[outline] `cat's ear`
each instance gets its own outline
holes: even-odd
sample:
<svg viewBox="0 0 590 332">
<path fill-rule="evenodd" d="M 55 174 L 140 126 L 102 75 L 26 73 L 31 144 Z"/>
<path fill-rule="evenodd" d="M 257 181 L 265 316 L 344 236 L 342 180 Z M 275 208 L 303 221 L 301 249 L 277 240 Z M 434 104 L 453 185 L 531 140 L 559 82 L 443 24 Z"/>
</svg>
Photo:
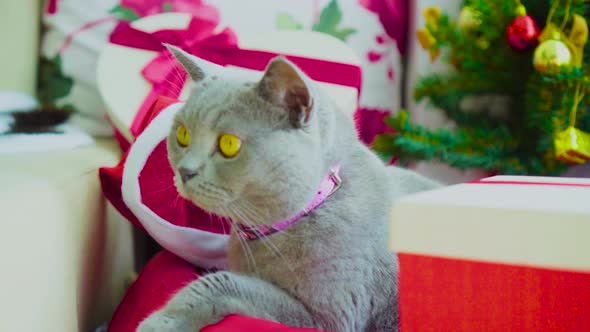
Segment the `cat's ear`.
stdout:
<svg viewBox="0 0 590 332">
<path fill-rule="evenodd" d="M 167 44 L 163 44 L 171 53 L 182 66 L 190 77 L 195 81 L 200 81 L 206 77 L 205 73 L 199 64 L 200 59 L 196 57 L 173 45 Z"/>
<path fill-rule="evenodd" d="M 258 86 L 259 95 L 272 104 L 288 111 L 290 120 L 293 125 L 298 128 L 304 126 L 309 122 L 314 104 L 313 95 L 309 78 L 298 68 L 284 57 L 279 56 L 271 60 Z"/>
</svg>

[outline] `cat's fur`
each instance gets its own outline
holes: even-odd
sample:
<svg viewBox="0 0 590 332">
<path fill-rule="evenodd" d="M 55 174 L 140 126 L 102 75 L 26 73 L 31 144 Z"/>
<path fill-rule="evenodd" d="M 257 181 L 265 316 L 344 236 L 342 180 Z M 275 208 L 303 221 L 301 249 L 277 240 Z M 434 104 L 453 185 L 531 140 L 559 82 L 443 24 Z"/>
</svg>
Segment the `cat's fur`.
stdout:
<svg viewBox="0 0 590 332">
<path fill-rule="evenodd" d="M 387 167 L 366 147 L 358 141 L 352 119 L 336 109 L 333 103 L 300 70 L 283 58 L 274 58 L 260 82 L 250 82 L 207 74 L 201 61 L 171 46 L 172 52 L 197 84 L 177 118 L 168 140 L 169 159 L 176 172 L 175 181 L 180 193 L 208 211 L 245 224 L 270 224 L 297 214 L 312 200 L 321 181 L 335 164 L 341 166 L 342 187 L 319 207 L 283 232 L 245 243 L 232 233 L 229 248 L 229 272 L 218 272 L 204 276 L 187 286 L 171 299 L 167 305 L 144 320 L 139 327 L 140 332 L 193 331 L 218 321 L 228 314 L 235 313 L 267 319 L 299 327 L 315 327 L 334 332 L 397 331 L 397 259 L 387 248 L 388 218 L 393 200 L 403 195 L 433 188 L 439 185 L 410 171 L 394 167 Z M 231 133 L 243 138 L 242 151 L 234 159 L 226 159 L 216 150 L 217 138 L 221 133 Z M 178 145 L 175 134 L 178 124 L 184 124 L 191 134 L 191 145 L 185 149 Z M 177 173 L 181 166 L 199 173 L 184 184 Z"/>
</svg>

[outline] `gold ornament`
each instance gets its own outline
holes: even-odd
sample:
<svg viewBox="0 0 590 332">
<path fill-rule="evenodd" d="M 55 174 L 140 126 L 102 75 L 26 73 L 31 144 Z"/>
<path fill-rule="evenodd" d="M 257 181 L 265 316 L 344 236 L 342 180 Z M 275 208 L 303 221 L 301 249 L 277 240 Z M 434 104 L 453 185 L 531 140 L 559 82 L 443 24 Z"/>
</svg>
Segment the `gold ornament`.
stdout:
<svg viewBox="0 0 590 332">
<path fill-rule="evenodd" d="M 563 70 L 571 67 L 573 58 L 572 53 L 565 43 L 560 40 L 550 39 L 542 42 L 535 50 L 533 58 L 534 67 L 540 72 L 544 74 L 555 74 L 560 72 Z"/>
<path fill-rule="evenodd" d="M 587 41 L 588 37 L 588 26 L 585 18 L 577 14 L 573 14 L 573 20 L 572 27 L 569 35 L 567 39 L 569 46 L 572 51 L 574 58 L 573 64 L 581 68 L 582 64 L 584 47 Z"/>
<path fill-rule="evenodd" d="M 540 44 L 535 51 L 534 56 L 534 64 L 536 69 L 543 73 L 552 74 L 559 72 L 564 69 L 573 67 L 574 66 L 581 67 L 582 65 L 584 47 L 588 38 L 588 25 L 585 18 L 577 14 L 572 14 L 572 24 L 569 35 L 566 36 L 563 30 L 568 20 L 563 21 L 560 28 L 551 22 L 552 13 L 555 9 L 553 7 L 547 19 L 546 26 L 539 36 Z"/>
<path fill-rule="evenodd" d="M 438 22 L 441 16 L 441 11 L 440 7 L 436 6 L 429 6 L 424 9 L 423 14 L 425 18 L 427 25 L 429 25 L 434 29 L 438 27 Z"/>
<path fill-rule="evenodd" d="M 439 50 L 434 48 L 435 43 L 436 45 L 436 40 L 434 37 L 427 28 L 423 28 L 423 29 L 417 32 L 417 38 L 424 50 L 429 50 L 430 54 L 430 58 L 432 62 L 435 61 L 439 54 Z"/>
<path fill-rule="evenodd" d="M 524 5 L 520 4 L 516 7 L 515 14 L 517 16 L 523 16 L 527 15 L 526 7 Z"/>
<path fill-rule="evenodd" d="M 568 128 L 558 133 L 554 139 L 554 143 L 556 158 L 560 161 L 571 164 L 582 164 L 589 160 L 590 160 L 590 134 L 571 126 L 568 127 Z"/>
<path fill-rule="evenodd" d="M 482 37 L 483 38 L 479 38 L 476 42 L 476 44 L 480 49 L 484 50 L 488 49 L 490 44 L 489 41 Z"/>
<path fill-rule="evenodd" d="M 568 127 L 564 130 L 557 133 L 554 137 L 554 145 L 556 157 L 559 160 L 566 163 L 575 164 L 582 164 L 589 160 L 590 160 L 590 134 L 576 128 L 574 127 L 577 120 L 577 114 L 578 106 L 584 97 L 585 92 L 580 81 L 578 82 L 574 96 L 574 102 L 570 111 Z"/>
<path fill-rule="evenodd" d="M 463 30 L 470 30 L 477 27 L 481 24 L 480 13 L 469 6 L 464 6 L 461 10 L 459 14 L 458 21 L 458 27 Z"/>
<path fill-rule="evenodd" d="M 417 38 L 419 42 L 424 49 L 429 51 L 430 55 L 431 62 L 434 62 L 440 53 L 440 51 L 435 47 L 436 41 L 435 37 L 432 35 L 432 31 L 436 31 L 438 28 L 438 21 L 441 16 L 441 11 L 439 7 L 435 6 L 425 8 L 423 12 L 426 22 L 426 26 L 417 32 Z"/>
</svg>

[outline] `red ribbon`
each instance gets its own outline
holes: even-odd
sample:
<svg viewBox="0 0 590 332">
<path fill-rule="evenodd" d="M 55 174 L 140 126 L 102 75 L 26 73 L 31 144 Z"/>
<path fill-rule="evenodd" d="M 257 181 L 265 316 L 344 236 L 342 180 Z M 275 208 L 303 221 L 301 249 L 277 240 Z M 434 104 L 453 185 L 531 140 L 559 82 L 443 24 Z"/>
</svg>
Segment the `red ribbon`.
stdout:
<svg viewBox="0 0 590 332">
<path fill-rule="evenodd" d="M 46 9 L 46 13 L 51 14 L 55 14 L 57 10 L 57 0 L 48 0 L 47 3 Z"/>
<path fill-rule="evenodd" d="M 224 66 L 231 65 L 263 72 L 270 60 L 280 54 L 263 51 L 239 49 L 236 35 L 230 28 L 226 28 L 217 34 L 214 30 L 218 26 L 216 21 L 197 17 L 193 17 L 185 30 L 162 30 L 150 33 L 135 29 L 128 23 L 122 22 L 115 28 L 110 37 L 110 42 L 119 45 L 158 52 L 157 56 L 141 70 L 144 78 L 152 84 L 152 89 L 145 98 L 130 128 L 133 135 L 137 136 L 141 124 L 149 109 L 159 95 L 177 99 L 187 76 L 175 61 L 171 61 L 171 56 L 162 43 L 172 44 L 190 53 L 208 61 Z M 360 95 L 361 79 L 361 67 L 353 65 L 282 54 L 284 56 L 297 65 L 311 78 L 317 81 L 352 87 L 356 88 Z"/>
</svg>

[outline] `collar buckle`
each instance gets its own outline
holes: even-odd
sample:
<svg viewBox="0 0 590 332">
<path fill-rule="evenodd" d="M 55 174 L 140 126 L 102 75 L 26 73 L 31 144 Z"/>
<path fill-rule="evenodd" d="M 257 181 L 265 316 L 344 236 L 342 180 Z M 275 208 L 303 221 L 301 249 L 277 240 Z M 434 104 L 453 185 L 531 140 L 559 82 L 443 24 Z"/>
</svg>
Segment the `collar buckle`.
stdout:
<svg viewBox="0 0 590 332">
<path fill-rule="evenodd" d="M 340 176 L 339 175 L 339 170 L 337 169 L 331 169 L 330 172 L 329 178 L 330 176 L 330 178 L 334 184 L 334 186 L 330 192 L 328 193 L 328 197 L 335 193 L 342 185 L 342 180 Z"/>
</svg>

